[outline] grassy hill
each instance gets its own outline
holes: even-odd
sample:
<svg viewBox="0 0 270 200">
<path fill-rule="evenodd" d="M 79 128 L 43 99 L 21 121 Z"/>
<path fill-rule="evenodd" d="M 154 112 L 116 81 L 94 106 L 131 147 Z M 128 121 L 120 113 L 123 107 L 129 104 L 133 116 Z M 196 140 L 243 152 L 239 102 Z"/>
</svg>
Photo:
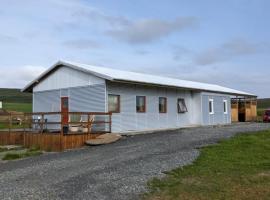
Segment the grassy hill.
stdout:
<svg viewBox="0 0 270 200">
<path fill-rule="evenodd" d="M 19 90 L 21 89 L 14 89 L 0 88 L 0 101 L 10 103 L 32 103 L 32 94 L 30 93 L 23 93 Z"/>
<path fill-rule="evenodd" d="M 3 109 L 8 111 L 27 112 L 31 112 L 32 110 L 32 94 L 30 93 L 23 93 L 19 90 L 21 89 L 14 89 L 0 88 L 0 101 L 4 102 L 3 103 Z"/>
<path fill-rule="evenodd" d="M 270 108 L 270 98 L 266 98 L 262 99 L 258 99 L 258 109 L 261 109 Z"/>
</svg>

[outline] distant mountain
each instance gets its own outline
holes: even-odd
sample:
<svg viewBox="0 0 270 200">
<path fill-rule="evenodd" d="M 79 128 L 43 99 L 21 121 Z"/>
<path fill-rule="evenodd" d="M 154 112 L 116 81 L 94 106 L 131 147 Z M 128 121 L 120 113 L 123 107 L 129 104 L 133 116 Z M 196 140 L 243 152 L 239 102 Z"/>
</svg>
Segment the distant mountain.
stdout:
<svg viewBox="0 0 270 200">
<path fill-rule="evenodd" d="M 258 104 L 258 108 L 263 108 L 261 109 L 270 108 L 270 98 L 265 98 L 263 99 L 259 99 L 257 100 Z"/>
<path fill-rule="evenodd" d="M 21 89 L 14 89 L 4 88 L 0 88 L 0 101 L 7 103 L 32 103 L 32 94 L 30 93 L 23 93 L 19 90 Z"/>
</svg>

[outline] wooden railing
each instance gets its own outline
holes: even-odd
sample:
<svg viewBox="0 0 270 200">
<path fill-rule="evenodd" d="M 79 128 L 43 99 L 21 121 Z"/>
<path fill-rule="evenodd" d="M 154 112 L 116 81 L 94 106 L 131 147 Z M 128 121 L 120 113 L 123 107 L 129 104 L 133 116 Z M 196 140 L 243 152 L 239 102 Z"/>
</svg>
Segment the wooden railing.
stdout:
<svg viewBox="0 0 270 200">
<path fill-rule="evenodd" d="M 83 146 L 86 140 L 92 139 L 101 134 L 111 132 L 112 118 L 112 114 L 103 112 L 70 112 L 66 113 L 56 112 L 38 112 L 34 113 L 8 113 L 0 114 L 0 145 L 13 144 L 20 144 L 27 147 L 36 146 L 43 150 L 52 151 L 61 151 L 67 149 L 77 148 Z M 63 120 L 64 116 L 66 120 Z"/>
<path fill-rule="evenodd" d="M 42 133 L 47 132 L 67 134 L 71 132 L 78 133 L 86 133 L 90 135 L 91 131 L 95 132 L 111 132 L 111 113 L 101 112 L 69 112 L 65 113 L 59 112 L 36 112 L 34 113 L 8 113 L 0 114 L 0 130 L 2 129 L 8 130 L 9 132 L 15 129 L 17 130 L 19 129 L 25 132 L 33 132 Z M 71 131 L 74 126 L 81 127 L 81 130 L 75 131 Z M 64 123 L 63 119 L 64 116 L 68 117 L 68 120 Z M 99 130 L 95 130 L 95 125 L 99 126 Z M 105 130 L 101 130 L 102 124 L 104 129 Z"/>
</svg>

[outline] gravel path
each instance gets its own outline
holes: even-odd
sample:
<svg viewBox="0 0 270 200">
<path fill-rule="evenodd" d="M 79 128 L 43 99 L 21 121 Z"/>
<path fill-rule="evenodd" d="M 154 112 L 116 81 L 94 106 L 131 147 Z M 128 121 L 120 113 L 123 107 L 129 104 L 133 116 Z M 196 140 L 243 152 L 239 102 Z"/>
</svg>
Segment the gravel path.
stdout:
<svg viewBox="0 0 270 200">
<path fill-rule="evenodd" d="M 235 125 L 211 128 L 213 127 L 194 128 L 143 135 L 139 135 L 125 138 L 116 143 L 104 146 L 91 147 L 60 153 L 50 153 L 37 157 L 0 164 L 0 200 L 15 199 L 21 200 L 28 199 L 92 199 L 113 199 L 137 199 L 139 194 L 145 191 L 145 184 L 150 178 L 163 176 L 163 172 L 191 163 L 199 154 L 197 148 L 203 146 L 214 143 L 224 138 L 228 138 L 240 132 L 256 131 L 270 128 L 270 124 L 233 124 Z"/>
</svg>

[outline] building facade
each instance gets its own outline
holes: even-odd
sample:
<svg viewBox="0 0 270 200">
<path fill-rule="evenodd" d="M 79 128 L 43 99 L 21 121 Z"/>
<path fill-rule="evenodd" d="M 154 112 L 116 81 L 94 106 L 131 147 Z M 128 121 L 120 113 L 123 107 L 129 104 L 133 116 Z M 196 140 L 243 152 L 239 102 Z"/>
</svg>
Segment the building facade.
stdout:
<svg viewBox="0 0 270 200">
<path fill-rule="evenodd" d="M 108 69 L 109 73 L 103 67 L 101 72 L 95 68 L 72 64 L 62 62 L 55 65 L 22 90 L 26 92 L 33 92 L 33 112 L 61 112 L 61 99 L 64 98 L 68 99 L 68 107 L 70 112 L 112 112 L 112 132 L 120 132 L 139 131 L 163 129 L 208 125 L 227 124 L 231 123 L 231 97 L 236 95 L 249 96 L 253 96 L 250 94 L 214 85 L 203 84 L 199 85 L 202 89 L 193 86 L 189 88 L 189 83 L 184 82 L 185 86 L 179 85 L 168 85 L 173 81 L 177 82 L 173 79 L 151 76 L 149 82 L 142 82 L 138 74 L 133 75 L 139 77 L 135 80 L 122 80 L 112 77 L 126 72 Z M 132 75 L 130 71 L 125 73 Z M 193 81 L 190 85 L 196 85 Z"/>
</svg>

